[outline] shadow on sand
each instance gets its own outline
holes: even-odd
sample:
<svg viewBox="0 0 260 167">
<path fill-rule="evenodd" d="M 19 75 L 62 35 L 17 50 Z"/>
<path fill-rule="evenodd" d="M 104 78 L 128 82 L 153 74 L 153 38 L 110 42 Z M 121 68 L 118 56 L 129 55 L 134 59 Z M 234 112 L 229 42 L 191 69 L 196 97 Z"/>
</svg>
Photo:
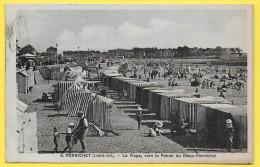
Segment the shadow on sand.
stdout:
<svg viewBox="0 0 260 167">
<path fill-rule="evenodd" d="M 67 116 L 67 114 L 51 114 L 53 115 L 48 115 L 48 117 L 60 117 Z"/>
</svg>

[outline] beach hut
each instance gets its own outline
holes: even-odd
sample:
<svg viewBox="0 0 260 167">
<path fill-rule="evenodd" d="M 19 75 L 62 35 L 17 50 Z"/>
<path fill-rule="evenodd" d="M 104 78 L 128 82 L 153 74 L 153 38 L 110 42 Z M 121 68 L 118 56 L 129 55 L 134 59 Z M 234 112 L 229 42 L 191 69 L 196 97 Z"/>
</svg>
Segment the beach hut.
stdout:
<svg viewBox="0 0 260 167">
<path fill-rule="evenodd" d="M 176 112 L 177 111 L 173 110 L 172 104 L 172 100 L 170 99 L 177 98 L 194 98 L 194 95 L 192 93 L 188 94 L 190 93 L 172 92 L 166 92 L 158 94 L 161 95 L 161 102 L 160 115 L 160 119 L 165 120 L 170 120 L 170 121 L 174 120 L 174 117 L 176 117 Z"/>
<path fill-rule="evenodd" d="M 137 80 L 133 78 L 118 76 L 120 77 L 115 77 L 111 79 L 111 87 L 113 90 L 118 92 L 119 93 L 123 93 L 124 88 L 125 86 L 124 81 L 131 80 L 132 80 L 136 81 Z"/>
<path fill-rule="evenodd" d="M 243 106 L 238 106 L 227 104 L 201 104 L 197 106 L 197 114 L 198 116 L 196 129 L 198 133 L 204 139 L 212 141 L 215 141 L 215 143 L 220 145 L 224 147 L 226 142 L 225 137 L 225 132 L 224 132 L 226 124 L 225 122 L 227 119 L 231 119 L 234 127 L 235 133 L 233 141 L 235 147 L 247 147 L 247 108 Z"/>
<path fill-rule="evenodd" d="M 16 132 L 18 139 L 17 147 L 18 153 L 38 153 L 37 140 L 37 119 L 36 112 L 34 112 L 28 113 L 27 111 L 28 105 L 17 99 L 16 98 L 17 103 L 16 107 L 17 119 L 17 127 Z"/>
<path fill-rule="evenodd" d="M 156 86 L 149 87 L 145 87 L 141 89 L 141 104 L 142 108 L 148 109 L 149 107 L 149 90 L 155 90 L 160 88 L 164 88 L 160 85 L 156 85 Z"/>
<path fill-rule="evenodd" d="M 30 68 L 29 70 L 21 69 L 16 72 L 16 81 L 18 84 L 18 93 L 25 93 L 25 94 L 29 92 L 30 87 L 34 87 L 33 86 L 35 83 L 35 77 L 34 70 L 33 72 Z"/>
<path fill-rule="evenodd" d="M 104 85 L 109 87 L 110 89 L 112 86 L 112 78 L 115 77 L 122 76 L 122 74 L 116 73 L 112 73 L 106 72 L 108 73 L 104 73 L 104 76 L 103 81 Z"/>
<path fill-rule="evenodd" d="M 196 124 L 198 119 L 200 119 L 201 118 L 197 118 L 197 104 L 229 104 L 229 102 L 223 98 L 222 97 L 218 97 L 208 96 L 207 97 L 197 98 L 175 98 L 175 100 L 179 100 L 179 110 L 178 117 L 179 115 L 180 119 L 184 119 L 184 121 L 190 124 L 190 128 L 192 129 L 196 129 Z"/>
<path fill-rule="evenodd" d="M 117 77 L 112 77 L 111 80 L 111 84 L 110 88 L 115 91 L 116 91 L 117 87 L 117 83 L 118 81 Z"/>
<path fill-rule="evenodd" d="M 129 94 L 129 98 L 134 101 L 136 100 L 136 85 L 139 84 L 144 83 L 144 81 L 136 81 L 132 80 L 134 81 L 127 81 L 126 85 L 127 83 L 127 93 Z"/>
<path fill-rule="evenodd" d="M 159 93 L 174 92 L 178 92 L 180 93 L 185 91 L 182 89 L 165 88 L 161 88 L 159 89 L 153 90 L 149 90 L 149 111 L 152 112 L 156 113 L 156 115 L 159 119 L 160 112 L 161 102 L 161 95 L 159 95 Z"/>
<path fill-rule="evenodd" d="M 28 84 L 29 80 L 29 76 L 26 72 L 21 70 L 22 71 L 17 71 L 16 76 L 16 81 L 18 85 L 18 93 L 25 93 L 25 94 L 29 92 L 29 82 Z"/>
<path fill-rule="evenodd" d="M 147 82 L 143 81 L 145 82 L 133 83 L 132 83 L 135 87 L 135 101 L 137 104 L 141 104 L 142 98 L 142 91 L 140 91 L 144 88 L 149 87 L 159 86 L 159 83 L 155 82 Z"/>
<path fill-rule="evenodd" d="M 161 106 L 162 105 L 161 102 L 162 95 L 159 93 L 183 93 L 186 91 L 182 89 L 174 89 L 172 90 L 164 90 L 154 91 L 153 94 L 153 108 L 156 113 L 157 118 L 160 118 L 160 114 Z"/>
<path fill-rule="evenodd" d="M 115 78 L 117 81 L 115 87 L 116 87 L 116 91 L 120 94 L 124 93 L 123 92 L 126 88 L 126 82 L 124 81 L 133 80 L 138 81 L 134 78 L 126 77 L 117 77 Z"/>
<path fill-rule="evenodd" d="M 161 90 L 165 90 L 168 88 L 163 87 L 159 88 L 159 87 L 156 89 L 147 89 L 148 90 L 148 94 L 149 98 L 148 97 L 149 101 L 149 107 L 148 105 L 149 109 L 149 112 L 154 112 L 154 103 L 153 105 L 154 101 L 154 94 L 155 92 L 159 92 L 159 93 L 164 91 Z M 147 88 L 143 88 L 145 89 Z"/>
<path fill-rule="evenodd" d="M 135 101 L 135 86 L 131 83 L 139 83 L 144 81 L 132 80 L 126 80 L 124 81 L 126 86 L 125 85 L 127 92 L 127 97 L 131 100 Z"/>
</svg>

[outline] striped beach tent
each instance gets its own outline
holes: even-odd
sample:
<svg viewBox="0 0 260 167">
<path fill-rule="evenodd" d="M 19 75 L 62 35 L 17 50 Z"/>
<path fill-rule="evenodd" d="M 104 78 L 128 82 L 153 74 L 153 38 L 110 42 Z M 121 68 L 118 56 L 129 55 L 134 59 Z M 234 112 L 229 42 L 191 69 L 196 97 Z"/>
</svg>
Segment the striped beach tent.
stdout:
<svg viewBox="0 0 260 167">
<path fill-rule="evenodd" d="M 78 91 L 82 89 L 75 83 L 75 82 L 71 84 L 70 87 L 66 88 L 66 87 L 63 88 L 67 90 L 65 91 L 63 91 L 60 93 L 61 97 L 59 97 L 58 106 L 58 108 L 62 108 L 60 109 L 65 110 L 65 107 L 67 110 L 67 103 L 68 103 L 72 104 L 70 103 L 75 100 L 75 97 L 77 97 L 77 93 L 76 90 Z M 68 83 L 66 86 L 69 85 Z M 58 87 L 59 89 L 59 84 Z"/>
<path fill-rule="evenodd" d="M 107 103 L 98 95 L 96 95 L 91 101 L 89 108 L 89 110 L 87 114 L 87 120 L 88 118 L 89 122 L 93 122 L 94 124 L 99 126 L 101 130 L 112 130 L 110 118 L 110 111 L 107 107 Z"/>
<path fill-rule="evenodd" d="M 55 94 L 57 95 L 56 99 L 59 100 L 61 99 L 63 95 L 66 91 L 67 90 L 74 84 L 74 81 L 61 81 L 59 82 L 58 82 L 55 90 Z"/>
<path fill-rule="evenodd" d="M 110 110 L 107 109 L 107 106 L 106 99 L 101 98 L 99 95 L 94 95 L 93 93 L 84 91 L 76 91 L 78 92 L 77 97 L 73 104 L 69 110 L 68 115 L 69 117 L 73 117 L 78 116 L 78 112 L 81 111 L 82 111 L 84 115 L 88 120 L 90 122 L 94 123 L 94 124 L 99 126 L 100 129 L 105 130 L 111 130 L 110 114 Z M 92 127 L 90 126 L 90 130 L 93 130 Z"/>
<path fill-rule="evenodd" d="M 88 115 L 89 107 L 90 102 L 92 101 L 94 96 L 93 95 L 90 91 L 82 90 L 78 91 L 78 90 L 74 91 L 73 90 L 75 96 L 72 100 L 71 98 L 68 103 L 64 104 L 64 110 L 69 110 L 68 115 L 68 116 L 73 117 L 77 116 L 79 111 L 81 111 L 85 114 L 83 115 L 86 116 Z"/>
</svg>

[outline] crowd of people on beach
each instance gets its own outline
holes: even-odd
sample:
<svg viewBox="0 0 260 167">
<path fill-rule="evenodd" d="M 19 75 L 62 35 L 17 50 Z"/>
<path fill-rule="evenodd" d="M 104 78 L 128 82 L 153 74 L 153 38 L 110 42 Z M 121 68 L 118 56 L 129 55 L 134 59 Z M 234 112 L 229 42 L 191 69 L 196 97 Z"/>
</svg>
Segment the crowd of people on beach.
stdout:
<svg viewBox="0 0 260 167">
<path fill-rule="evenodd" d="M 126 77 L 126 73 L 130 73 L 130 77 L 136 78 L 143 79 L 147 81 L 157 79 L 168 79 L 168 86 L 171 87 L 179 86 L 177 80 L 185 79 L 189 82 L 188 78 L 192 79 L 201 78 L 201 82 L 199 82 L 199 86 L 196 86 L 195 92 L 198 93 L 200 88 L 205 89 L 216 89 L 220 92 L 219 96 L 225 98 L 224 92 L 226 92 L 228 88 L 243 91 L 246 81 L 238 81 L 238 79 L 245 78 L 245 73 L 235 74 L 234 75 L 236 78 L 234 83 L 232 78 L 230 81 L 231 74 L 227 74 L 227 78 L 225 74 L 219 74 L 209 79 L 207 78 L 203 78 L 204 75 L 209 73 L 209 70 L 203 70 L 198 67 L 197 71 L 191 69 L 195 67 L 187 65 L 175 65 L 171 62 L 172 63 L 153 63 L 148 65 L 144 63 L 136 61 L 130 61 L 123 70 L 121 68 L 121 73 Z M 58 146 L 60 135 L 64 134 L 65 136 L 66 146 L 62 152 L 66 152 L 68 150 L 72 152 L 73 147 L 77 142 L 79 140 L 82 148 L 81 152 L 85 152 L 85 148 L 84 139 L 88 131 L 88 127 L 93 124 L 87 122 L 89 121 L 84 117 L 82 112 L 79 112 L 80 121 L 76 128 L 74 123 L 70 123 L 67 128 L 65 133 L 58 132 L 58 128 L 54 127 L 53 134 L 55 147 L 53 151 L 56 153 L 58 152 Z M 163 127 L 163 122 L 159 121 L 156 121 L 151 129 L 149 128 L 148 136 L 153 137 L 162 136 L 160 135 L 164 134 Z M 227 149 L 229 152 L 232 147 L 232 140 L 234 133 L 234 131 L 231 120 L 227 120 L 226 124 Z M 138 107 L 138 111 L 136 112 L 137 128 L 139 131 L 140 129 L 143 115 L 142 108 Z M 180 127 L 172 131 L 182 131 L 187 128 L 187 124 L 183 121 Z M 219 79 L 219 75 L 222 75 L 226 77 L 224 82 L 222 81 L 223 77 L 219 80 L 223 83 L 217 87 L 215 82 Z M 121 98 L 127 99 L 127 92 L 125 89 Z M 101 90 L 101 95 L 107 96 L 105 90 Z M 89 71 L 86 71 L 86 77 L 90 77 L 91 75 Z M 143 70 L 143 75 L 139 74 L 140 70 Z M 97 68 L 98 71 L 101 67 L 99 64 Z M 205 72 L 203 75 L 203 71 Z"/>
</svg>

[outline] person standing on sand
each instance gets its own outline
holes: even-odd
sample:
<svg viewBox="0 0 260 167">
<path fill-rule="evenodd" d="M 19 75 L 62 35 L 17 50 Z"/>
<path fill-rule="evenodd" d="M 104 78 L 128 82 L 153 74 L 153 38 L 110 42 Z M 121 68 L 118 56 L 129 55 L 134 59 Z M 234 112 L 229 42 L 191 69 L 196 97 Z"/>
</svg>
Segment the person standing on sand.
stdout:
<svg viewBox="0 0 260 167">
<path fill-rule="evenodd" d="M 197 86 L 195 92 L 195 93 L 199 93 L 199 86 Z"/>
<path fill-rule="evenodd" d="M 232 146 L 233 144 L 234 130 L 232 123 L 232 120 L 231 119 L 227 119 L 226 122 L 226 127 L 225 131 L 226 135 L 227 149 L 228 152 L 231 152 Z"/>
<path fill-rule="evenodd" d="M 124 95 L 124 99 L 127 99 L 127 90 L 124 90 L 123 95 Z"/>
<path fill-rule="evenodd" d="M 85 147 L 84 140 L 86 135 L 88 131 L 88 121 L 84 116 L 83 112 L 81 111 L 78 112 L 78 117 L 80 117 L 80 120 L 78 125 L 76 129 L 76 131 L 80 132 L 79 133 L 79 137 L 78 135 L 81 144 L 82 150 L 81 152 L 84 153 L 85 151 Z"/>
<path fill-rule="evenodd" d="M 140 130 L 140 127 L 142 119 L 142 108 L 140 107 L 138 107 L 138 110 L 136 114 L 136 118 L 138 123 L 138 130 Z"/>
</svg>

